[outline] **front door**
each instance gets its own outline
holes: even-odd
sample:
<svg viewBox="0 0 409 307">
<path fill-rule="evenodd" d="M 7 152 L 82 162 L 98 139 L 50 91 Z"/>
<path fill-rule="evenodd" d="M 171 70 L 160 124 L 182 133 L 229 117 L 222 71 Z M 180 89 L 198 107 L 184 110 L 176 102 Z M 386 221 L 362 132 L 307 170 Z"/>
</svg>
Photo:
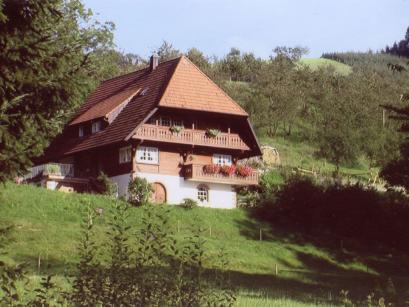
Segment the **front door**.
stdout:
<svg viewBox="0 0 409 307">
<path fill-rule="evenodd" d="M 164 186 L 160 183 L 155 182 L 153 185 L 153 191 L 154 189 L 153 196 L 153 202 L 156 203 L 165 203 L 166 201 L 166 190 Z"/>
</svg>

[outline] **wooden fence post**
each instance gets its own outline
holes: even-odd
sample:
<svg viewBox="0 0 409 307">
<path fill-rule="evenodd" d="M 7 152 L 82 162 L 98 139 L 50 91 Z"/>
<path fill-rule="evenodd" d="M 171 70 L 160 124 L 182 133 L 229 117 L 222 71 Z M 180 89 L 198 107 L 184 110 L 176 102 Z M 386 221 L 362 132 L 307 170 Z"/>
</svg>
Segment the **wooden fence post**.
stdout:
<svg viewBox="0 0 409 307">
<path fill-rule="evenodd" d="M 259 238 L 261 242 L 262 240 L 262 230 L 260 227 L 259 232 Z"/>
<path fill-rule="evenodd" d="M 180 230 L 180 222 L 181 221 L 177 220 L 177 231 L 179 234 Z"/>
<path fill-rule="evenodd" d="M 40 274 L 41 260 L 41 254 L 39 254 L 38 257 L 38 274 Z"/>
<path fill-rule="evenodd" d="M 212 235 L 212 229 L 210 224 L 209 229 L 209 234 L 211 238 Z"/>
<path fill-rule="evenodd" d="M 278 266 L 276 262 L 275 267 L 275 275 L 278 276 Z"/>
</svg>

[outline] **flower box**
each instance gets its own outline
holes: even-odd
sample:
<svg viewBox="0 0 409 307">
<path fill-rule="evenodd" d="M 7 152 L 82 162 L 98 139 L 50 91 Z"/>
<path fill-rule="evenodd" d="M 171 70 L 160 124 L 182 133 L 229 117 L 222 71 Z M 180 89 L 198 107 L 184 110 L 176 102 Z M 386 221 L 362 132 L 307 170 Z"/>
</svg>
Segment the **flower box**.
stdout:
<svg viewBox="0 0 409 307">
<path fill-rule="evenodd" d="M 209 164 L 204 166 L 203 165 L 203 169 L 204 173 L 209 174 L 216 174 L 220 172 L 220 166 L 216 164 Z"/>
<path fill-rule="evenodd" d="M 234 174 L 236 172 L 236 168 L 235 165 L 225 165 L 220 168 L 220 173 L 221 173 L 226 176 L 230 176 Z"/>
<path fill-rule="evenodd" d="M 241 165 L 237 167 L 237 175 L 244 177 L 246 177 L 250 176 L 253 172 L 253 168 L 249 167 L 251 166 L 243 165 Z"/>
</svg>

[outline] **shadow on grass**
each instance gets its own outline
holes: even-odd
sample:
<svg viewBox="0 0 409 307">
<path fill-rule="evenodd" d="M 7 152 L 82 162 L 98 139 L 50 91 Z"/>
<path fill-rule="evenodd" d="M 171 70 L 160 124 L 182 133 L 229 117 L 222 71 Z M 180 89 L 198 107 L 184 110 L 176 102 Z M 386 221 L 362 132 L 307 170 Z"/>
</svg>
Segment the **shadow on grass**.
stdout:
<svg viewBox="0 0 409 307">
<path fill-rule="evenodd" d="M 279 281 L 278 291 L 284 293 L 290 293 L 293 298 L 299 291 L 302 298 L 311 295 L 323 297 L 337 294 L 342 290 L 349 290 L 351 297 L 363 299 L 372 291 L 380 285 L 385 285 L 388 279 L 392 279 L 397 291 L 406 291 L 409 284 L 409 257 L 405 253 L 376 246 L 372 244 L 363 245 L 361 242 L 357 243 L 354 239 L 334 238 L 327 234 L 317 234 L 313 236 L 288 225 L 270 224 L 255 214 L 253 210 L 247 210 L 248 219 L 235 221 L 240 230 L 240 234 L 250 240 L 259 240 L 259 229 L 263 228 L 263 240 L 283 244 L 283 248 L 291 251 L 302 265 L 302 269 L 296 268 L 284 259 L 278 261 L 285 267 L 280 270 L 278 280 L 276 276 L 269 277 Z M 265 287 L 265 282 L 261 281 L 260 287 Z M 310 247 L 305 248 L 306 244 Z"/>
</svg>

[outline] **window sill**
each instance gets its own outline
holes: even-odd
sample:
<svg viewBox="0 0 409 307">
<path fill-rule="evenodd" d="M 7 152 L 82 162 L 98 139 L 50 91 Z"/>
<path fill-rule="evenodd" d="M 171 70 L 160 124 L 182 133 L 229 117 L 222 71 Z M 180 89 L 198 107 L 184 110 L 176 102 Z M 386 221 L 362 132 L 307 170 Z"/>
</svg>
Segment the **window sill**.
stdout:
<svg viewBox="0 0 409 307">
<path fill-rule="evenodd" d="M 136 161 L 137 164 L 151 165 L 155 165 L 159 166 L 159 163 L 157 162 L 149 163 L 151 162 L 141 161 Z"/>
</svg>

